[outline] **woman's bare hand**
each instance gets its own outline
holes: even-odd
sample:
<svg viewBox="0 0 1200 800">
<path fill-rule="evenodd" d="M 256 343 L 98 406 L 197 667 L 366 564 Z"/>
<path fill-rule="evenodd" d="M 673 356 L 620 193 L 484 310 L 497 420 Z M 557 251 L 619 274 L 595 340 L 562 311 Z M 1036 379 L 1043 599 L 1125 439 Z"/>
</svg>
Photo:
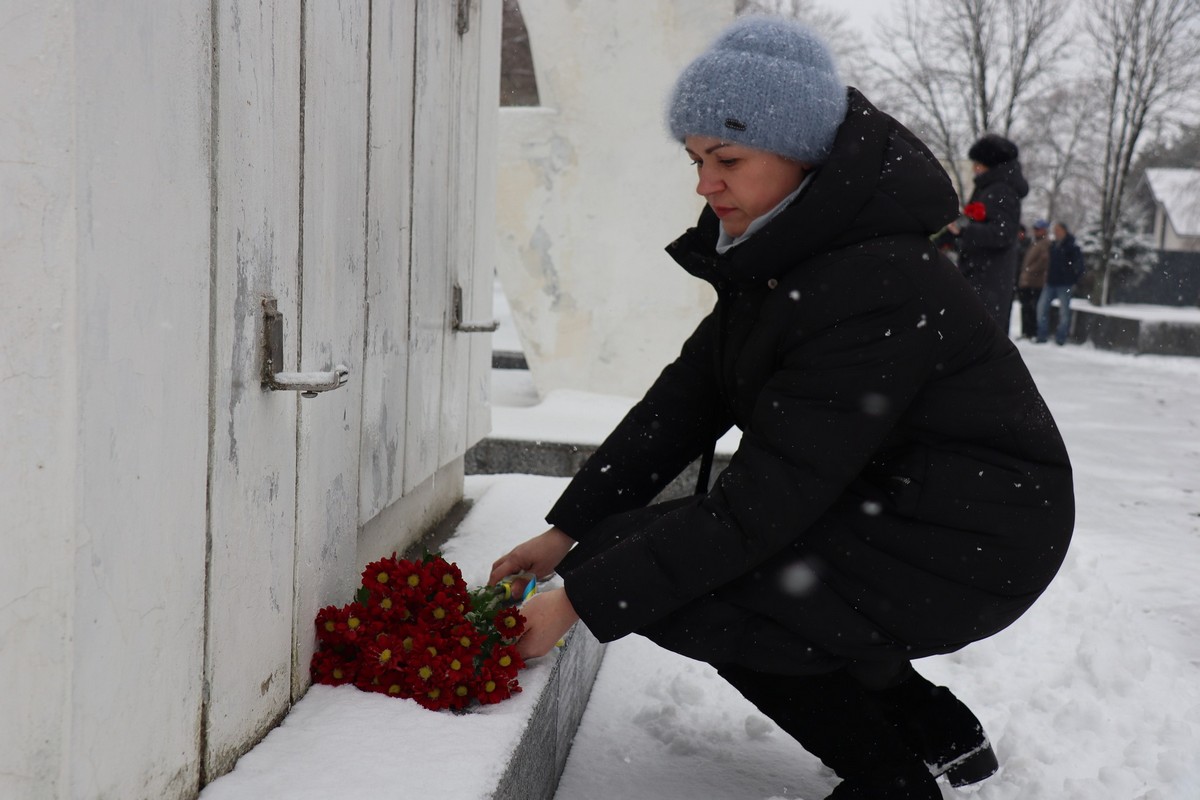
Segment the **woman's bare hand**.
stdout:
<svg viewBox="0 0 1200 800">
<path fill-rule="evenodd" d="M 524 542 L 494 562 L 489 579 L 491 585 L 508 576 L 527 571 L 540 579 L 553 573 L 558 564 L 576 542 L 560 529 L 554 527 Z M 515 596 L 524 590 L 524 582 L 514 582 L 513 591 Z"/>
<path fill-rule="evenodd" d="M 521 614 L 526 618 L 526 630 L 517 643 L 517 650 L 523 659 L 535 658 L 546 654 L 563 638 L 571 627 L 579 618 L 568 598 L 564 589 L 558 588 L 546 592 L 535 594 L 520 607 Z"/>
</svg>

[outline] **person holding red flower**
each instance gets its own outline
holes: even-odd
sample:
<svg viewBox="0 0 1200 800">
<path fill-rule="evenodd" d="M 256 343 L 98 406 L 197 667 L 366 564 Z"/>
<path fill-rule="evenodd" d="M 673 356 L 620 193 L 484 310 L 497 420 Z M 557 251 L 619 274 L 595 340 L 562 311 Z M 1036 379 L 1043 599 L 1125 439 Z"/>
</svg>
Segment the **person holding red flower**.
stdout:
<svg viewBox="0 0 1200 800">
<path fill-rule="evenodd" d="M 957 786 L 978 782 L 997 771 L 997 756 L 979 720 L 954 694 L 919 675 L 911 659 L 957 650 L 1013 624 L 1045 590 L 1066 555 L 1075 517 L 1071 465 L 1059 432 L 1017 349 L 930 236 L 959 215 L 958 197 L 939 162 L 916 136 L 840 80 L 827 44 L 799 23 L 767 15 L 739 18 L 680 75 L 668 105 L 668 126 L 697 170 L 697 191 L 708 202 L 695 225 L 667 248 L 678 264 L 716 289 L 717 303 L 650 388 L 576 475 L 546 518 L 552 527 L 496 559 L 490 581 L 520 572 L 561 574 L 564 587 L 540 591 L 521 607 L 527 630 L 516 646 L 523 657 L 542 656 L 579 619 L 603 642 L 637 632 L 682 655 L 708 662 L 728 682 L 843 779 L 830 797 L 839 800 L 941 800 L 936 775 Z M 704 473 L 695 496 L 654 504 L 656 495 L 695 458 L 708 463 L 716 440 L 735 424 L 742 430 L 737 453 L 713 484 Z M 1006 219 L 1009 209 L 998 206 L 987 217 Z"/>
<path fill-rule="evenodd" d="M 956 237 L 955 246 L 959 254 L 958 268 L 976 290 L 992 317 L 1007 336 L 1009 331 L 1014 291 L 1013 279 L 1018 267 L 1018 235 L 1021 213 L 1021 201 L 1028 193 L 1029 189 L 1018 160 L 1019 150 L 1016 144 L 997 134 L 986 134 L 974 143 L 968 152 L 975 173 L 974 190 L 963 210 L 974 209 L 967 224 L 951 223 L 947 230 Z"/>
</svg>

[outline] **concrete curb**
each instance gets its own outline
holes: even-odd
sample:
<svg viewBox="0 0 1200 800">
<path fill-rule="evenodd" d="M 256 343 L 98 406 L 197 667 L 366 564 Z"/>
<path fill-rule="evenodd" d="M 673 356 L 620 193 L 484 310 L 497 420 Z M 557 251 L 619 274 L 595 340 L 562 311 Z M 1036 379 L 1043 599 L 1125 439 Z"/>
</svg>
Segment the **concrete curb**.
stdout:
<svg viewBox="0 0 1200 800">
<path fill-rule="evenodd" d="M 1072 331 L 1071 340 L 1080 343 L 1091 342 L 1096 348 L 1125 353 L 1199 357 L 1200 353 L 1200 325 L 1184 322 L 1161 320 L 1149 320 L 1096 312 L 1073 304 L 1072 309 Z"/>
<path fill-rule="evenodd" d="M 576 624 L 567 635 L 549 679 L 506 769 L 493 793 L 488 796 L 492 800 L 553 800 L 575 735 L 587 705 L 604 653 L 603 645 L 581 624 Z"/>
</svg>

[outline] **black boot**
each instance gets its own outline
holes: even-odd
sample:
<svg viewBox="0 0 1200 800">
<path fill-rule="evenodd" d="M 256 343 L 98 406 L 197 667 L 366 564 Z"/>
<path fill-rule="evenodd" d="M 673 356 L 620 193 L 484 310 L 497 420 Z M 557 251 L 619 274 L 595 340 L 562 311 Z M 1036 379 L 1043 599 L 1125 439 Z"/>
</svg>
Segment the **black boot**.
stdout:
<svg viewBox="0 0 1200 800">
<path fill-rule="evenodd" d="M 904 743 L 896 728 L 883 715 L 858 682 L 842 671 L 816 676 L 786 676 L 765 674 L 734 666 L 719 668 L 720 675 L 811 753 L 819 758 L 844 780 L 829 798 L 839 800 L 940 800 L 941 794 L 920 756 Z"/>
<path fill-rule="evenodd" d="M 993 775 L 998 769 L 998 761 L 980 721 L 948 688 L 936 686 L 915 672 L 899 686 L 869 694 L 885 715 L 893 723 L 903 739 L 921 754 L 934 777 L 944 775 L 954 787 L 961 787 L 976 783 Z"/>
</svg>

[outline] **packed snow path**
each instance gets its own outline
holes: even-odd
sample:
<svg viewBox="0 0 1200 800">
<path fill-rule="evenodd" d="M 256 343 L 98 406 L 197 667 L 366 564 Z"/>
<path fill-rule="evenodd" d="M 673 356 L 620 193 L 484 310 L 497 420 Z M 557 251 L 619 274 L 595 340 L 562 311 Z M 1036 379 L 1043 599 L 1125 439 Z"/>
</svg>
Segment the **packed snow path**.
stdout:
<svg viewBox="0 0 1200 800">
<path fill-rule="evenodd" d="M 947 684 L 977 711 L 997 747 L 1003 770 L 971 796 L 976 800 L 1184 800 L 1200 797 L 1200 461 L 1200 359 L 1121 355 L 1072 346 L 1022 344 L 1021 350 L 1063 432 L 1075 467 L 1078 514 L 1073 548 L 1056 582 L 1025 617 L 1003 633 L 955 654 L 916 662 L 919 670 L 933 681 Z M 651 799 L 658 800 L 821 800 L 837 779 L 719 679 L 711 668 L 664 652 L 636 635 L 610 645 L 555 800 Z M 944 786 L 944 798 L 967 796 Z"/>
</svg>

